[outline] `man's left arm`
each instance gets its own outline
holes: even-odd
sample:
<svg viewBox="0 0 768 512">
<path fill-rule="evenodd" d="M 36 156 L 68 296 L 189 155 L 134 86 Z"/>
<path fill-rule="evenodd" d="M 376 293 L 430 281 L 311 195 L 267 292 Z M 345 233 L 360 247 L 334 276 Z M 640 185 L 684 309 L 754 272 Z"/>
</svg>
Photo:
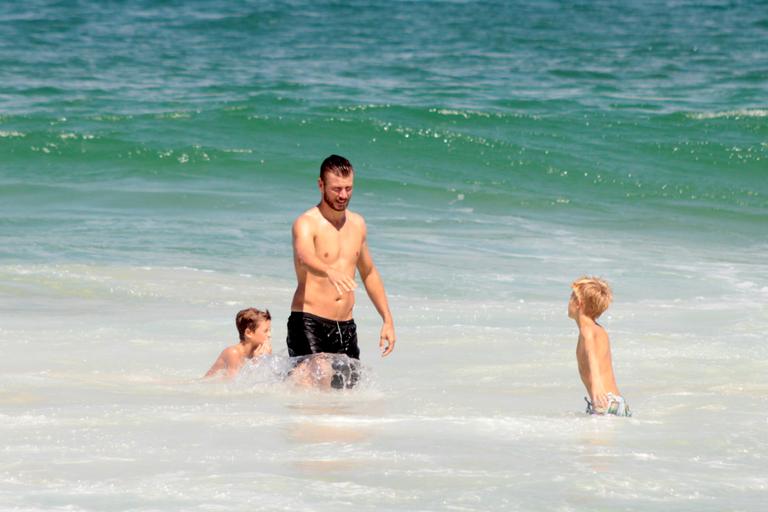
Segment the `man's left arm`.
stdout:
<svg viewBox="0 0 768 512">
<path fill-rule="evenodd" d="M 357 267 L 362 281 L 369 297 L 383 320 L 383 325 L 381 329 L 379 344 L 382 351 L 382 356 L 386 356 L 390 354 L 394 348 L 396 340 L 393 319 L 390 311 L 386 294 L 382 280 L 376 268 L 369 251 L 366 239 L 364 235 Z"/>
</svg>

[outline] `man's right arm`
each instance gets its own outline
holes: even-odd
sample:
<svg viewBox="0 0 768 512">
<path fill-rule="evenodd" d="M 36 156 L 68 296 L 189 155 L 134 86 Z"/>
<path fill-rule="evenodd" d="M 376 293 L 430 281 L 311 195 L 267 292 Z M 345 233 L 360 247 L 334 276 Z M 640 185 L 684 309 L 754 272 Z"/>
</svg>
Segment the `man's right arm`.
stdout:
<svg viewBox="0 0 768 512">
<path fill-rule="evenodd" d="M 354 280 L 340 271 L 323 262 L 316 254 L 315 250 L 311 220 L 304 216 L 300 216 L 295 222 L 292 229 L 294 254 L 295 253 L 298 263 L 309 272 L 319 277 L 327 277 L 337 290 L 340 296 L 345 292 L 352 291 L 357 286 Z"/>
</svg>

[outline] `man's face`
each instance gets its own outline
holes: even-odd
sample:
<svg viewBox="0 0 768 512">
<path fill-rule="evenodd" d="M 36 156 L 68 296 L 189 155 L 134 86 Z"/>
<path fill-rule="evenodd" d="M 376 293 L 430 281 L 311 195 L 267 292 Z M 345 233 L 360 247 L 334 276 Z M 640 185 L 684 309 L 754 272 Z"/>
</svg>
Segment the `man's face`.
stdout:
<svg viewBox="0 0 768 512">
<path fill-rule="evenodd" d="M 347 209 L 352 193 L 353 188 L 354 174 L 344 177 L 338 176 L 331 173 L 325 173 L 324 178 L 319 180 L 319 187 L 321 191 L 324 203 L 332 209 L 339 212 L 343 212 Z"/>
</svg>

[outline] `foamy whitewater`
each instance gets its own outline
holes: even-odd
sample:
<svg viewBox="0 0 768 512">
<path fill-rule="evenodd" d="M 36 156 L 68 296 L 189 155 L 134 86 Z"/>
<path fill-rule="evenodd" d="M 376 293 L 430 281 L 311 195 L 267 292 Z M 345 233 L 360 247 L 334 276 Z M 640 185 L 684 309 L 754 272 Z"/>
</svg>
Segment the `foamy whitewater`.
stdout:
<svg viewBox="0 0 768 512">
<path fill-rule="evenodd" d="M 100 4 L 32 2 L 0 8 L 0 510 L 86 511 L 361 511 L 763 511 L 768 494 L 768 175 L 768 85 L 764 69 L 768 16 L 763 2 L 584 3 L 332 2 L 248 3 L 222 0 L 215 2 Z M 355 310 L 362 362 L 359 386 L 348 391 L 308 389 L 287 382 L 286 324 L 294 285 L 290 229 L 293 218 L 317 202 L 316 177 L 320 161 L 331 152 L 347 156 L 357 168 L 352 209 L 366 216 L 372 253 L 387 289 L 399 342 L 389 358 L 378 356 L 380 319 L 360 286 Z M 613 286 L 615 301 L 601 320 L 611 337 L 617 383 L 634 414 L 633 418 L 589 417 L 575 359 L 577 329 L 566 313 L 571 281 L 584 274 L 603 275 Z M 270 309 L 275 355 L 249 364 L 233 382 L 200 380 L 223 347 L 236 342 L 235 313 L 247 306 Z"/>
</svg>

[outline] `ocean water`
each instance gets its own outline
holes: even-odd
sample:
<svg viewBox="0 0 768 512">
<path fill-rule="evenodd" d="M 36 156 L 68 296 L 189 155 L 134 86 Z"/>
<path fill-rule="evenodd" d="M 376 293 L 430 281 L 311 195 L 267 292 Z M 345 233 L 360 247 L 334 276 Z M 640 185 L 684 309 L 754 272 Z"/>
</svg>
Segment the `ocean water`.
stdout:
<svg viewBox="0 0 768 512">
<path fill-rule="evenodd" d="M 764 1 L 534 2 L 396 1 L 152 1 L 92 3 L 62 0 L 0 3 L 0 509 L 21 511 L 192 510 L 560 511 L 593 510 L 684 511 L 761 511 L 768 495 L 768 116 L 768 3 Z M 269 365 L 286 365 L 285 328 L 294 284 L 289 230 L 294 217 L 317 202 L 316 177 L 321 160 L 333 152 L 349 157 L 357 170 L 352 205 L 368 222 L 369 244 L 387 288 L 399 340 L 394 353 L 378 357 L 378 315 L 361 290 L 356 311 L 364 369 L 359 388 L 338 392 L 299 389 L 281 381 Z M 565 313 L 572 280 L 584 274 L 602 275 L 613 285 L 615 301 L 602 320 L 611 337 L 618 384 L 634 413 L 633 419 L 587 417 L 575 360 L 576 329 Z M 247 305 L 271 309 L 275 358 L 252 365 L 232 383 L 199 381 L 222 348 L 236 341 L 234 314 Z"/>
</svg>

